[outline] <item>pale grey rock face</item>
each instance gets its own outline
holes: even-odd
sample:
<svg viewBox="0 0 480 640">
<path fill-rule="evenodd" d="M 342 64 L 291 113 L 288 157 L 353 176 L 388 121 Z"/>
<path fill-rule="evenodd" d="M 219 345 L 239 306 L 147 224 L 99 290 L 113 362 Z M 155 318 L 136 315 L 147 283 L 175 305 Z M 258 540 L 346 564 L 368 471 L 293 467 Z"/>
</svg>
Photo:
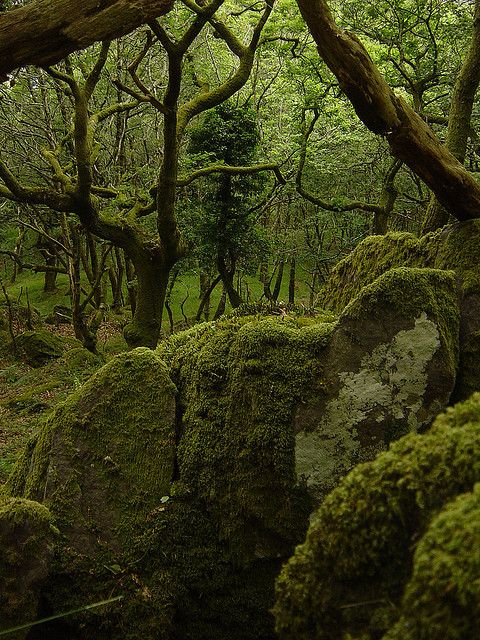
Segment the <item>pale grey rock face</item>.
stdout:
<svg viewBox="0 0 480 640">
<path fill-rule="evenodd" d="M 362 358 L 360 368 L 357 372 L 347 371 L 338 373 L 340 388 L 337 396 L 327 402 L 324 415 L 320 419 L 317 429 L 312 432 L 301 431 L 296 436 L 295 458 L 297 474 L 315 494 L 322 494 L 330 489 L 336 477 L 348 470 L 349 461 L 358 457 L 372 457 L 383 447 L 381 442 L 379 447 L 372 446 L 362 451 L 357 428 L 372 416 L 375 422 L 398 420 L 406 422 L 409 431 L 416 431 L 424 425 L 425 419 L 421 414 L 425 392 L 428 382 L 427 368 L 435 354 L 441 346 L 437 325 L 427 318 L 426 313 L 421 313 L 412 329 L 399 331 L 390 342 L 380 344 Z"/>
<path fill-rule="evenodd" d="M 323 366 L 325 374 L 317 400 L 298 406 L 295 418 L 295 463 L 298 480 L 306 485 L 315 502 L 319 502 L 355 464 L 372 459 L 392 441 L 409 432 L 420 431 L 428 427 L 433 419 L 447 404 L 455 383 L 455 351 L 458 345 L 459 315 L 454 279 L 439 271 L 400 268 L 383 275 L 370 287 L 366 287 L 341 316 L 331 338 Z M 417 285 L 422 290 L 417 307 L 408 302 Z"/>
</svg>

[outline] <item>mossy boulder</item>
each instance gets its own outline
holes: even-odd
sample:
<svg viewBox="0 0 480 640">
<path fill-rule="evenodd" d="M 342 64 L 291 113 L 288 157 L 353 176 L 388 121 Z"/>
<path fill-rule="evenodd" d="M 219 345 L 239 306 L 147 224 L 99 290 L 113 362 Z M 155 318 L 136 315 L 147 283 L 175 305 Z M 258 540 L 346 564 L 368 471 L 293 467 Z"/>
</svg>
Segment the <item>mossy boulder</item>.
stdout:
<svg viewBox="0 0 480 640">
<path fill-rule="evenodd" d="M 94 557 L 106 551 L 113 553 L 120 551 L 137 527 L 169 492 L 175 457 L 175 388 L 162 361 L 149 349 L 138 349 L 114 359 L 97 372 L 80 388 L 58 407 L 43 427 L 34 446 L 29 449 L 17 466 L 9 482 L 13 494 L 40 501 L 47 505 L 56 518 L 62 534 L 68 538 L 68 545 L 80 554 Z"/>
<path fill-rule="evenodd" d="M 163 342 L 155 352 L 141 348 L 114 358 L 57 408 L 17 466 L 8 484 L 13 494 L 44 502 L 55 516 L 63 537 L 42 596 L 52 611 L 67 609 L 107 597 L 121 586 L 126 599 L 100 615 L 92 611 L 81 615 L 83 636 L 104 640 L 119 635 L 125 639 L 273 640 L 272 609 L 274 579 L 282 563 L 305 536 L 314 495 L 305 481 L 330 455 L 340 464 L 320 467 L 332 485 L 362 456 L 369 458 L 403 432 L 425 426 L 435 408 L 443 406 L 455 366 L 458 329 L 457 289 L 453 274 L 432 270 L 401 269 L 387 273 L 360 295 L 336 322 L 292 317 L 234 317 L 197 326 Z M 312 467 L 298 475 L 298 434 L 320 431 Z M 346 428 L 339 402 L 356 412 Z M 428 399 L 424 416 L 416 410 L 420 396 Z M 63 636 L 77 639 L 78 621 Z M 442 384 L 436 387 L 429 378 L 434 370 Z M 410 408 L 401 415 L 395 415 L 405 400 Z M 361 398 L 347 395 L 361 384 Z M 355 445 L 354 451 L 346 445 L 345 433 Z"/>
<path fill-rule="evenodd" d="M 357 466 L 326 499 L 313 517 L 305 543 L 298 547 L 277 581 L 276 625 L 279 638 L 301 640 L 341 640 L 348 637 L 374 640 L 387 634 L 384 639 L 431 640 L 435 638 L 437 620 L 451 625 L 446 638 L 462 639 L 476 636 L 462 633 L 465 628 L 478 630 L 478 605 L 480 598 L 478 573 L 478 534 L 478 494 L 455 503 L 436 519 L 436 514 L 458 495 L 471 491 L 480 478 L 480 394 L 475 394 L 472 398 L 439 416 L 430 430 L 424 435 L 408 434 L 371 462 Z M 465 622 L 459 621 L 457 605 L 470 609 Z M 420 632 L 411 636 L 405 632 L 404 620 Z M 413 605 L 413 601 L 421 592 L 424 598 Z M 452 535 L 456 523 L 458 527 L 457 534 Z"/>
<path fill-rule="evenodd" d="M 333 311 L 339 313 L 359 294 L 363 287 L 367 286 L 388 270 L 399 267 L 430 268 L 455 271 L 460 282 L 464 296 L 480 294 L 480 268 L 478 258 L 480 251 L 480 223 L 477 219 L 447 226 L 442 229 L 419 238 L 410 233 L 398 232 L 390 232 L 383 236 L 370 236 L 357 245 L 355 249 L 335 266 L 322 291 L 324 305 Z"/>
<path fill-rule="evenodd" d="M 45 364 L 51 359 L 60 358 L 71 343 L 71 342 L 44 329 L 39 329 L 34 331 L 26 331 L 16 337 L 16 344 L 29 364 L 35 367 L 39 367 Z"/>
<path fill-rule="evenodd" d="M 71 374 L 82 373 L 86 370 L 92 370 L 99 367 L 102 363 L 101 357 L 82 347 L 77 347 L 68 350 L 64 355 L 63 358 L 64 365 L 67 371 Z"/>
<path fill-rule="evenodd" d="M 447 404 L 454 386 L 458 354 L 459 315 L 457 284 L 453 272 L 429 269 L 399 268 L 389 270 L 368 286 L 346 307 L 339 320 L 323 358 L 323 378 L 317 382 L 319 390 L 315 401 L 299 403 L 295 418 L 297 474 L 304 479 L 318 503 L 341 477 L 356 464 L 373 458 L 392 441 L 409 432 L 419 431 L 429 426 L 434 418 Z"/>
<path fill-rule="evenodd" d="M 473 493 L 463 494 L 444 507 L 438 516 L 433 519 L 425 534 L 418 544 L 414 555 L 412 575 L 406 588 L 402 604 L 400 619 L 386 635 L 384 640 L 463 640 L 477 637 L 480 626 L 480 486 L 476 484 Z"/>
<path fill-rule="evenodd" d="M 37 618 L 38 600 L 40 589 L 48 574 L 50 562 L 53 554 L 53 545 L 58 533 L 53 524 L 53 518 L 46 507 L 35 502 L 23 499 L 0 496 L 0 632 L 33 621 Z M 9 634 L 8 637 L 20 640 L 26 637 L 28 629 Z"/>
<path fill-rule="evenodd" d="M 322 355 L 333 331 L 332 323 L 319 323 L 301 328 L 294 319 L 241 317 L 204 325 L 174 337 L 158 350 L 169 364 L 172 377 L 179 390 L 179 413 L 181 420 L 178 456 L 179 488 L 202 502 L 217 523 L 220 539 L 226 541 L 231 551 L 242 562 L 281 556 L 295 544 L 304 530 L 309 509 L 307 496 L 296 487 L 293 418 L 298 403 L 314 398 L 317 382 L 321 377 Z"/>
<path fill-rule="evenodd" d="M 459 302 L 461 311 L 459 376 L 453 394 L 455 400 L 465 399 L 475 390 L 480 390 L 480 369 L 470 355 L 478 350 L 480 323 L 480 262 L 477 258 L 480 254 L 480 222 L 476 220 L 448 225 L 442 229 L 419 238 L 407 233 L 392 232 L 382 236 L 370 236 L 358 245 L 354 251 L 336 265 L 322 291 L 323 304 L 334 312 L 339 313 L 359 294 L 363 287 L 370 285 L 381 275 L 390 269 L 400 267 L 430 268 L 454 271 L 459 282 L 460 288 Z"/>
<path fill-rule="evenodd" d="M 369 236 L 357 245 L 355 249 L 343 259 L 335 265 L 321 292 L 321 302 L 326 308 L 340 314 L 352 300 L 357 297 L 363 288 L 371 284 L 379 277 L 387 271 L 393 268 L 404 267 L 418 267 L 433 266 L 428 242 L 422 241 L 412 234 L 403 232 L 390 232 L 383 236 Z"/>
</svg>

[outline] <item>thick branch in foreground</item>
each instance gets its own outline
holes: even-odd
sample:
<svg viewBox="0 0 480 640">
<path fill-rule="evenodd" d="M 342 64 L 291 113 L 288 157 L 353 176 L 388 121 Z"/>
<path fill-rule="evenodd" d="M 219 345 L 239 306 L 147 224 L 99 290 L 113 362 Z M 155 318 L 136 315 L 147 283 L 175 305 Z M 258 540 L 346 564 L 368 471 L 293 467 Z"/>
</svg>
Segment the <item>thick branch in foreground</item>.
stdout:
<svg viewBox="0 0 480 640">
<path fill-rule="evenodd" d="M 97 41 L 110 40 L 126 34 L 138 27 L 168 12 L 173 6 L 174 0 L 82 0 L 35 0 L 25 6 L 0 15 L 0 80 L 4 80 L 7 74 L 16 68 L 29 64 L 46 67 L 59 61 L 71 52 L 85 48 Z"/>
<path fill-rule="evenodd" d="M 370 130 L 385 137 L 389 144 L 393 155 L 410 167 L 432 190 L 441 204 L 458 220 L 480 218 L 480 186 L 461 164 L 440 142 L 428 126 L 402 98 L 396 96 L 383 78 L 363 46 L 354 35 L 340 29 L 334 22 L 327 3 L 323 0 L 297 0 L 302 14 L 308 25 L 321 56 L 337 78 L 359 117 Z"/>
</svg>

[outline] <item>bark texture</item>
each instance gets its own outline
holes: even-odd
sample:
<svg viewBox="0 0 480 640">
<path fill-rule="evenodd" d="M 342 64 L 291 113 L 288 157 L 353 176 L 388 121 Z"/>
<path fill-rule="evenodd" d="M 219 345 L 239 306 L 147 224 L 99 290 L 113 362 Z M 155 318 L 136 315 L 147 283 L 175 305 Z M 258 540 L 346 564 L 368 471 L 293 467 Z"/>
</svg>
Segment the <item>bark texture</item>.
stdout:
<svg viewBox="0 0 480 640">
<path fill-rule="evenodd" d="M 126 34 L 138 27 L 168 12 L 173 6 L 174 0 L 35 0 L 25 6 L 0 15 L 0 80 L 5 80 L 7 74 L 16 68 L 29 64 L 41 66 L 54 64 L 70 53 L 87 47 L 97 41 L 110 40 Z"/>
<path fill-rule="evenodd" d="M 328 6 L 324 0 L 296 0 L 317 45 L 319 53 L 336 77 L 352 104 L 358 116 L 371 131 L 386 138 L 394 156 L 406 163 L 432 190 L 441 204 L 457 219 L 462 220 L 480 217 L 480 186 L 461 164 L 440 142 L 428 126 L 402 98 L 395 95 L 384 79 L 359 40 L 352 34 L 342 30 L 335 24 Z"/>
<path fill-rule="evenodd" d="M 470 123 L 474 103 L 480 80 L 480 0 L 476 0 L 474 18 L 472 38 L 454 87 L 452 96 L 448 122 L 447 134 L 445 144 L 447 148 L 463 165 L 466 153 L 468 139 L 471 129 Z M 422 233 L 427 233 L 443 226 L 449 222 L 449 216 L 434 196 L 429 205 L 423 227 Z"/>
</svg>

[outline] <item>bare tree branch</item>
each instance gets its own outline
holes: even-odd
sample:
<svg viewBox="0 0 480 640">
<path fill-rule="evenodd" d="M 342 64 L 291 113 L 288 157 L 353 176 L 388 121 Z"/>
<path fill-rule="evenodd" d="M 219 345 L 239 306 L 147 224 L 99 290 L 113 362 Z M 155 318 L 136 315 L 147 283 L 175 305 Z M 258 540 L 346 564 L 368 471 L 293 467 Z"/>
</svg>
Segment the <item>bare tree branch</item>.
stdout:
<svg viewBox="0 0 480 640">
<path fill-rule="evenodd" d="M 265 171 L 272 171 L 280 184 L 286 184 L 285 178 L 283 176 L 278 165 L 274 163 L 265 163 L 256 165 L 246 166 L 214 165 L 197 170 L 185 178 L 179 178 L 177 181 L 177 187 L 185 187 L 201 177 L 202 177 L 216 173 L 220 173 L 232 175 L 247 175 Z"/>
</svg>

